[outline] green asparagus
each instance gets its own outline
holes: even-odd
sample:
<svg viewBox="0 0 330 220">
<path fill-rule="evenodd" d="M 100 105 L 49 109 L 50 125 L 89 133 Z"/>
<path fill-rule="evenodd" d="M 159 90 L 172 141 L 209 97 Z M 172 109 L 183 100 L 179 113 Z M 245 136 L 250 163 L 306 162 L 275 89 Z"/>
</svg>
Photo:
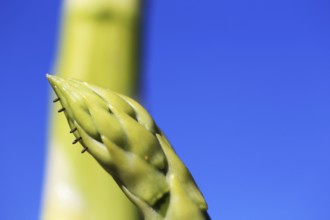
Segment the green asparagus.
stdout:
<svg viewBox="0 0 330 220">
<path fill-rule="evenodd" d="M 188 169 L 178 157 L 165 136 L 145 109 L 139 103 L 128 97 L 110 90 L 101 88 L 87 83 L 72 79 L 68 79 L 47 75 L 49 81 L 58 97 L 55 101 L 60 101 L 62 106 L 59 111 L 65 114 L 72 133 L 75 137 L 73 144 L 79 143 L 83 146 L 82 153 L 87 152 L 111 175 L 125 194 L 142 212 L 146 220 L 172 220 L 183 219 L 196 220 L 209 219 L 207 212 L 207 204 Z"/>
</svg>

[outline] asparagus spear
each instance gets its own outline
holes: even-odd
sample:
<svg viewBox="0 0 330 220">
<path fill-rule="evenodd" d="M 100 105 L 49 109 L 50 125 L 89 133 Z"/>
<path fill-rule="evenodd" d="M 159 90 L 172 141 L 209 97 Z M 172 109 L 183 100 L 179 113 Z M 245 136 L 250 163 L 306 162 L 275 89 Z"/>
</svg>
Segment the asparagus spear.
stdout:
<svg viewBox="0 0 330 220">
<path fill-rule="evenodd" d="M 75 78 L 113 89 L 126 95 L 138 97 L 139 93 L 140 60 L 142 59 L 141 48 L 141 37 L 143 24 L 141 22 L 144 1 L 136 0 L 63 0 L 60 37 L 58 50 L 54 67 L 52 71 L 63 77 L 71 77 Z M 93 158 L 81 157 L 74 149 L 70 148 L 72 135 L 63 131 L 67 126 L 65 118 L 57 117 L 57 109 L 52 108 L 50 113 L 46 168 L 40 219 L 47 220 L 137 220 L 141 219 L 137 209 L 127 198 L 109 175 L 95 163 Z"/>
<path fill-rule="evenodd" d="M 75 137 L 73 144 L 80 143 L 83 147 L 81 153 L 88 152 L 113 178 L 126 195 L 141 211 L 147 220 L 174 220 L 181 219 L 198 220 L 209 219 L 207 212 L 207 205 L 191 174 L 183 163 L 178 157 L 165 136 L 145 109 L 138 103 L 132 99 L 121 94 L 76 80 L 57 77 L 48 75 L 48 79 L 58 97 L 55 101 L 60 101 L 62 106 L 59 111 L 65 114 L 71 130 Z"/>
</svg>

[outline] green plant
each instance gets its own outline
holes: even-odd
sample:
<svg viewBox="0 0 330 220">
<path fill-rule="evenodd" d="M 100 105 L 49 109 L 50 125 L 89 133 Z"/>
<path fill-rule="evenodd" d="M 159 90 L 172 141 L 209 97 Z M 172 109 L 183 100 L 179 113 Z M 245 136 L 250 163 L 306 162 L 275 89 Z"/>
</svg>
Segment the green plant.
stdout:
<svg viewBox="0 0 330 220">
<path fill-rule="evenodd" d="M 110 88 L 126 95 L 139 97 L 139 85 L 141 50 L 140 36 L 142 31 L 141 26 L 142 0 L 63 0 L 60 37 L 57 55 L 53 72 L 62 77 L 70 77 L 90 82 L 97 85 Z M 48 137 L 46 167 L 41 212 L 41 220 L 107 220 L 111 219 L 118 220 L 137 220 L 141 219 L 137 209 L 127 198 L 109 175 L 96 163 L 92 157 L 81 157 L 71 146 L 72 134 L 62 131 L 67 128 L 67 123 L 64 117 L 58 117 L 56 108 L 50 108 L 49 132 Z"/>
<path fill-rule="evenodd" d="M 76 138 L 73 143 L 81 143 L 83 147 L 82 153 L 87 152 L 94 157 L 97 161 L 114 179 L 126 195 L 141 211 L 147 220 L 176 220 L 183 219 L 196 220 L 209 219 L 207 212 L 207 205 L 189 171 L 175 153 L 169 142 L 148 113 L 142 106 L 132 99 L 121 94 L 76 80 L 51 76 L 47 76 L 58 97 L 55 101 L 61 101 L 62 107 L 58 112 L 64 112 L 71 129 L 70 133 L 73 133 Z"/>
</svg>

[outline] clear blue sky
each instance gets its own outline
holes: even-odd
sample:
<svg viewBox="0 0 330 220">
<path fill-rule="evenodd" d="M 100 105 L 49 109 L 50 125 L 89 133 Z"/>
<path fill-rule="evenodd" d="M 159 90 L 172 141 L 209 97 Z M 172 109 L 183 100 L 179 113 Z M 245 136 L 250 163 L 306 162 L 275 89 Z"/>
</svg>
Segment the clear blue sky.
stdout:
<svg viewBox="0 0 330 220">
<path fill-rule="evenodd" d="M 248 1 L 190 0 L 181 1 L 173 0 L 162 1 L 156 0 L 151 2 L 146 23 L 144 90 L 145 104 L 173 144 L 177 152 L 190 169 L 209 203 L 209 214 L 216 220 L 330 220 L 330 34 L 330 0 L 284 0 L 270 1 L 252 0 Z M 46 133 L 50 89 L 44 75 L 51 70 L 55 56 L 60 16 L 60 3 L 54 0 L 44 1 L 39 0 L 25 1 L 0 1 L 0 71 L 1 117 L 0 128 L 1 148 L 0 171 L 0 219 L 7 220 L 25 219 L 34 220 L 38 218 L 45 159 Z"/>
</svg>

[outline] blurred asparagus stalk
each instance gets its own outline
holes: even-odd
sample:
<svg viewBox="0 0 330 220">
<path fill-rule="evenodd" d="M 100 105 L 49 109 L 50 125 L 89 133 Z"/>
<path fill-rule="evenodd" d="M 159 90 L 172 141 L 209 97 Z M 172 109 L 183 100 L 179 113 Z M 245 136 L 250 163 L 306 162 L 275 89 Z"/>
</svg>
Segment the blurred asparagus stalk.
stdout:
<svg viewBox="0 0 330 220">
<path fill-rule="evenodd" d="M 55 72 L 62 76 L 67 76 L 91 82 L 97 85 L 110 88 L 127 95 L 135 96 L 138 89 L 139 55 L 141 4 L 139 0 L 65 0 L 63 7 L 62 34 Z M 64 117 L 55 116 L 58 109 L 54 108 L 51 113 L 51 127 L 49 141 L 46 176 L 41 218 L 45 220 L 88 220 L 93 219 L 97 220 L 114 219 L 119 220 L 140 219 L 135 207 L 125 196 L 113 180 L 90 156 L 77 154 L 77 148 L 71 145 L 72 137 L 69 132 L 69 128 Z"/>
<path fill-rule="evenodd" d="M 139 208 L 142 212 L 145 220 L 204 220 L 209 219 L 207 212 L 207 205 L 203 197 L 189 171 L 176 154 L 168 141 L 149 114 L 139 103 L 128 97 L 109 90 L 76 80 L 62 78 L 48 75 L 49 81 L 58 97 L 55 102 L 60 101 L 60 107 L 66 117 L 71 130 L 76 139 L 72 144 L 80 143 L 83 147 L 82 153 L 87 152 L 94 157 L 103 168 L 110 174 L 125 193 Z"/>
</svg>

